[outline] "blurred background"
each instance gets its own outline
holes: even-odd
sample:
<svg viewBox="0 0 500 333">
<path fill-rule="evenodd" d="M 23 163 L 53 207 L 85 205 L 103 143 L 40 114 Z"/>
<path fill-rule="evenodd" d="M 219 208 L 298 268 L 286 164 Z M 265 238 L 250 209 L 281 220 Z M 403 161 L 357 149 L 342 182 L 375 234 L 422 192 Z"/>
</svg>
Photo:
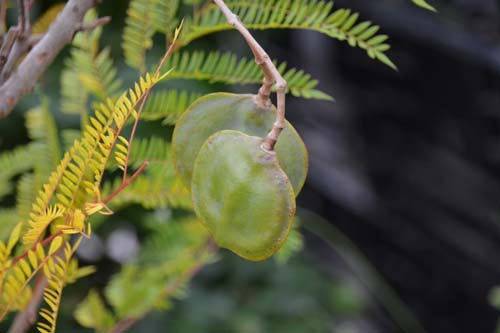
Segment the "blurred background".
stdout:
<svg viewBox="0 0 500 333">
<path fill-rule="evenodd" d="M 138 331 L 184 332 L 333 332 L 345 333 L 438 332 L 495 332 L 500 314 L 490 303 L 500 303 L 490 292 L 500 281 L 500 3 L 494 0 L 430 0 L 440 12 L 432 13 L 413 6 L 409 0 L 336 0 L 336 8 L 347 7 L 360 12 L 361 17 L 380 24 L 392 47 L 389 55 L 399 68 L 397 72 L 367 57 L 364 52 L 316 33 L 304 31 L 267 31 L 254 33 L 271 56 L 310 73 L 320 81 L 319 89 L 335 97 L 335 103 L 289 98 L 287 116 L 302 136 L 310 152 L 310 172 L 306 187 L 298 198 L 299 214 L 305 238 L 305 249 L 284 264 L 272 260 L 258 264 L 248 263 L 225 251 L 219 262 L 204 269 L 194 280 L 186 298 L 178 302 L 171 312 L 153 314 L 136 327 Z M 118 229 L 104 233 L 103 239 L 93 245 L 94 252 L 85 259 L 99 267 L 99 273 L 85 283 L 102 285 L 127 257 L 114 256 L 122 238 L 140 244 L 141 224 L 125 213 L 116 225 Z M 27 97 L 9 118 L 0 122 L 0 149 L 4 151 L 27 141 L 22 113 L 34 102 Z M 105 30 L 114 54 L 120 55 L 120 35 L 128 1 L 104 1 L 99 13 L 113 15 L 113 21 Z M 224 32 L 216 35 L 200 44 L 207 49 L 231 50 L 248 55 L 247 48 L 235 32 Z M 58 76 L 67 53 L 63 53 L 43 80 L 41 90 L 57 102 Z M 62 327 L 75 331 L 70 308 L 88 285 L 78 285 L 68 289 Z M 75 120 L 58 113 L 54 102 L 58 123 L 63 126 L 75 126 Z M 36 8 L 41 11 L 56 2 L 36 0 Z M 221 87 L 225 90 L 253 92 L 255 87 Z M 136 75 L 122 64 L 121 75 L 132 78 Z"/>
</svg>

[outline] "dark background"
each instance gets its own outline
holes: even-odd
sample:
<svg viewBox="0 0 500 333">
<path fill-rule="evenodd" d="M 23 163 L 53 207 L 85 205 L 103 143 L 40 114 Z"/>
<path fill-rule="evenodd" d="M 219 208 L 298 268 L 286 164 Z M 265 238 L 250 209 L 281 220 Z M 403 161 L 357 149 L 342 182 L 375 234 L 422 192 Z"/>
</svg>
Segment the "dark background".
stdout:
<svg viewBox="0 0 500 333">
<path fill-rule="evenodd" d="M 369 59 L 360 51 L 310 32 L 292 32 L 288 40 L 290 49 L 282 50 L 281 56 L 293 55 L 293 64 L 299 64 L 320 79 L 321 87 L 336 98 L 336 104 L 297 101 L 290 103 L 289 114 L 303 135 L 311 154 L 311 170 L 307 187 L 300 199 L 301 204 L 318 212 L 334 223 L 356 243 L 415 314 L 429 332 L 493 332 L 499 313 L 488 304 L 488 292 L 500 279 L 500 172 L 500 93 L 500 4 L 493 0 L 461 0 L 433 2 L 439 9 L 437 15 L 417 9 L 402 1 L 338 0 L 336 6 L 354 8 L 365 18 L 377 22 L 390 37 L 392 48 L 389 54 L 400 70 L 395 72 Z"/>
</svg>

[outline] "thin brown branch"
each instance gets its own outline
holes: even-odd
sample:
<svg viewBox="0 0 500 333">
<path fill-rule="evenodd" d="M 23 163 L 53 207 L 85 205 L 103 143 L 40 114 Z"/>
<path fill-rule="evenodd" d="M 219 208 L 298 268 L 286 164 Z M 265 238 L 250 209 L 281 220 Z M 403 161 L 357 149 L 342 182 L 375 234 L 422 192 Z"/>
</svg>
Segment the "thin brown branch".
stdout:
<svg viewBox="0 0 500 333">
<path fill-rule="evenodd" d="M 144 96 L 135 120 L 133 126 L 129 141 L 129 149 L 128 149 L 124 167 L 123 178 L 123 182 L 125 182 L 127 177 L 128 163 L 129 163 L 130 153 L 134 139 L 139 120 L 143 110 L 151 91 L 152 87 L 150 87 Z M 176 39 L 175 38 L 163 56 L 153 76 L 155 78 L 159 77 L 160 72 L 166 61 L 173 51 L 176 43 Z"/>
<path fill-rule="evenodd" d="M 31 32 L 30 23 L 30 9 L 29 0 L 18 0 L 18 13 L 19 11 L 18 25 L 20 28 L 20 38 L 24 38 L 28 37 Z"/>
<path fill-rule="evenodd" d="M 122 191 L 136 178 L 143 172 L 145 168 L 149 166 L 149 162 L 144 162 L 141 166 L 130 178 L 126 180 L 114 191 L 106 198 L 102 201 L 105 205 L 106 204 Z"/>
<path fill-rule="evenodd" d="M 107 16 L 96 19 L 95 21 L 94 21 L 90 23 L 82 23 L 78 26 L 77 31 L 83 31 L 92 30 L 96 28 L 104 25 L 110 22 L 111 21 L 111 17 L 110 16 Z"/>
<path fill-rule="evenodd" d="M 15 26 L 16 27 L 11 27 L 6 34 L 3 41 L 2 45 L 0 49 L 0 72 L 2 71 L 7 61 L 15 42 L 18 37 L 20 33 L 19 27 Z"/>
<path fill-rule="evenodd" d="M 7 4 L 7 0 L 0 0 L 0 35 L 2 35 L 5 33 L 6 25 L 6 20 Z M 2 44 L 1 42 L 0 45 Z"/>
<path fill-rule="evenodd" d="M 35 242 L 31 248 L 31 250 L 35 250 L 38 244 L 42 245 L 40 246 L 45 246 L 49 244 L 58 236 L 62 235 L 63 233 L 62 231 L 58 231 L 45 239 L 43 241 Z M 15 265 L 21 260 L 27 257 L 28 255 L 28 251 L 25 251 L 25 252 L 12 260 L 11 267 Z"/>
<path fill-rule="evenodd" d="M 256 100 L 259 105 L 268 106 L 271 104 L 270 97 L 272 85 L 276 84 L 277 104 L 277 116 L 272 128 L 264 140 L 262 147 L 268 151 L 273 151 L 276 143 L 281 132 L 286 125 L 285 118 L 286 87 L 287 83 L 281 75 L 273 63 L 268 55 L 243 24 L 237 15 L 232 12 L 222 0 L 212 0 L 218 6 L 225 16 L 229 24 L 239 31 L 247 43 L 254 55 L 256 63 L 260 66 L 264 76 L 264 81 L 262 86 L 259 90 Z"/>
<path fill-rule="evenodd" d="M 0 88 L 0 118 L 8 115 L 21 98 L 32 91 L 35 85 L 38 80 L 66 44 L 71 43 L 76 32 L 80 30 L 83 19 L 88 10 L 97 4 L 98 0 L 69 0 L 62 11 L 49 28 L 47 32 L 43 37 L 28 54 L 17 68 L 7 80 Z"/>
<path fill-rule="evenodd" d="M 38 34 L 34 35 L 30 35 L 27 39 L 18 39 L 15 43 L 2 70 L 0 70 L 0 84 L 6 81 L 11 74 L 13 69 L 20 59 L 25 54 L 39 42 L 43 36 L 42 34 Z"/>
<path fill-rule="evenodd" d="M 24 311 L 18 313 L 15 318 L 9 329 L 8 333 L 24 333 L 28 329 L 36 322 L 38 309 L 40 305 L 44 292 L 44 291 L 48 284 L 47 278 L 44 274 L 40 274 L 37 279 L 35 283 L 30 301 L 27 307 Z"/>
</svg>

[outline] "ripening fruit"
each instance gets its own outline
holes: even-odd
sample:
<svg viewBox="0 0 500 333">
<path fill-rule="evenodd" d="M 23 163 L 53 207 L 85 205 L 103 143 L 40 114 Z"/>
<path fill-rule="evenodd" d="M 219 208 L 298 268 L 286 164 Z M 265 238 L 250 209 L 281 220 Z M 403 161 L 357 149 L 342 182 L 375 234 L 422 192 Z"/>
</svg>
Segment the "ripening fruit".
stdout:
<svg viewBox="0 0 500 333">
<path fill-rule="evenodd" d="M 177 122 L 172 139 L 174 159 L 177 170 L 186 185 L 190 185 L 193 172 L 194 161 L 203 143 L 215 132 L 223 130 L 236 130 L 252 136 L 265 137 L 272 127 L 276 117 L 276 107 L 259 107 L 255 102 L 255 96 L 250 94 L 213 93 L 200 98 L 194 102 Z M 300 192 L 307 176 L 308 166 L 308 153 L 302 140 L 291 124 L 287 122 L 287 126 L 281 134 L 275 148 L 280 166 L 290 179 L 296 195 Z"/>
<path fill-rule="evenodd" d="M 281 168 L 276 157 L 276 153 L 263 150 L 261 146 L 263 139 L 259 137 L 249 136 L 238 131 L 226 130 L 216 133 L 208 138 L 199 151 L 194 165 L 192 181 L 192 198 L 196 213 L 203 221 L 219 246 L 230 250 L 243 258 L 253 261 L 265 260 L 279 250 L 286 239 L 291 226 L 295 212 L 295 195 L 290 181 Z"/>
</svg>

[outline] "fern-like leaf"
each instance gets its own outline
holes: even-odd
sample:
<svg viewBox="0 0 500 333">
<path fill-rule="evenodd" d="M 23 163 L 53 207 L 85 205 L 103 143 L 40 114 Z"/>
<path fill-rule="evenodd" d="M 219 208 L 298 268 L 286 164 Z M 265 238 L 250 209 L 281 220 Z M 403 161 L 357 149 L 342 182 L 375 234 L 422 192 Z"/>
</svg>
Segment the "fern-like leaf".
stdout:
<svg viewBox="0 0 500 333">
<path fill-rule="evenodd" d="M 72 157 L 76 150 L 78 150 L 80 146 L 80 142 L 76 141 L 70 151 L 66 153 L 55 170 L 51 174 L 46 184 L 43 185 L 32 205 L 30 216 L 31 220 L 30 223 L 31 227 L 36 229 L 37 232 L 32 233 L 32 237 L 27 238 L 23 238 L 24 245 L 28 247 L 35 243 L 44 231 L 40 229 L 37 223 L 38 218 L 41 217 L 42 225 L 49 226 L 45 222 L 46 213 L 55 195 L 56 190 L 60 183 L 64 173 L 70 164 Z"/>
<path fill-rule="evenodd" d="M 40 106 L 32 109 L 26 115 L 26 126 L 29 136 L 34 142 L 34 151 L 31 158 L 34 160 L 34 172 L 36 179 L 36 189 L 38 189 L 49 176 L 51 171 L 57 166 L 60 161 L 62 156 L 57 127 L 53 116 L 49 108 L 49 103 L 47 98 L 43 98 Z"/>
<path fill-rule="evenodd" d="M 29 283 L 38 272 L 46 267 L 53 258 L 58 248 L 62 243 L 62 237 L 61 236 L 54 238 L 48 253 L 46 252 L 41 244 L 37 244 L 35 248 L 28 250 L 26 257 L 19 260 L 12 269 L 10 269 L 0 293 L 1 300 L 0 305 L 0 320 L 10 311 L 14 310 L 17 307 L 19 307 L 19 298 L 25 297 L 25 291 L 28 287 Z"/>
<path fill-rule="evenodd" d="M 55 206 L 50 206 L 41 214 L 31 216 L 31 220 L 29 223 L 29 230 L 24 234 L 23 239 L 24 244 L 32 244 L 39 240 L 39 239 L 50 223 L 51 223 L 57 219 L 63 217 L 66 209 L 61 205 L 53 205 Z"/>
<path fill-rule="evenodd" d="M 6 239 L 9 235 L 13 228 L 20 220 L 19 214 L 18 213 L 15 209 L 9 208 L 0 208 L 0 241 Z M 1 260 L 1 254 L 0 256 L 0 262 Z"/>
<path fill-rule="evenodd" d="M 37 323 L 37 328 L 40 333 L 54 333 L 56 328 L 56 322 L 60 306 L 62 293 L 66 280 L 71 259 L 77 246 L 72 247 L 66 242 L 64 242 L 62 254 L 53 256 L 49 258 L 49 262 L 43 266 L 43 271 L 48 280 L 48 284 L 44 291 L 43 298 L 48 307 L 42 308 L 39 313 L 44 320 Z M 57 253 L 58 248 L 54 247 L 54 249 L 52 247 L 49 251 L 53 254 Z"/>
<path fill-rule="evenodd" d="M 153 239 L 147 243 L 145 254 L 138 263 L 131 265 L 126 265 L 119 274 L 115 275 L 105 290 L 106 299 L 112 306 L 117 318 L 121 320 L 128 318 L 138 318 L 155 309 L 165 309 L 169 307 L 172 299 L 184 296 L 187 284 L 194 274 L 204 265 L 214 260 L 214 249 L 208 245 L 209 235 L 204 227 L 193 218 L 188 218 L 181 221 L 169 221 L 169 223 L 162 223 L 163 227 L 157 225 L 154 231 Z M 97 324 L 94 320 L 93 327 Z"/>
<path fill-rule="evenodd" d="M 12 186 L 10 180 L 14 175 L 20 174 L 29 170 L 33 167 L 33 161 L 31 158 L 34 151 L 32 145 L 27 145 L 25 146 L 21 146 L 11 151 L 4 152 L 0 156 L 0 198 L 5 195 L 10 193 L 12 190 Z"/>
<path fill-rule="evenodd" d="M 118 141 L 116 145 L 115 154 L 115 160 L 118 164 L 118 166 L 121 170 L 125 170 L 125 166 L 129 149 L 129 143 L 127 139 L 122 136 L 118 136 Z"/>
<path fill-rule="evenodd" d="M 189 106 L 193 102 L 203 94 L 199 93 L 184 91 L 176 90 L 163 90 L 165 91 L 153 92 L 150 96 L 141 115 L 141 119 L 150 121 L 163 120 L 163 125 L 174 125 L 182 114 Z"/>
<path fill-rule="evenodd" d="M 166 34 L 170 34 L 178 25 L 178 21 L 175 17 L 177 11 L 179 6 L 179 0 L 155 0 L 156 7 L 154 13 L 153 22 L 153 26 L 157 32 Z"/>
<path fill-rule="evenodd" d="M 98 195 L 98 188 L 117 139 L 116 129 L 122 129 L 129 117 L 135 114 L 135 108 L 138 103 L 158 80 L 148 74 L 136 83 L 134 89 L 130 89 L 127 94 L 122 95 L 114 104 L 109 98 L 105 104 L 102 103 L 96 107 L 95 117 L 91 117 L 82 135 L 81 141 L 76 141 L 73 146 L 65 155 L 60 164 L 50 177 L 48 183 L 44 185 L 33 206 L 30 216 L 29 228 L 23 240 L 26 246 L 30 246 L 39 240 L 42 234 L 54 220 L 48 212 L 50 207 L 60 207 L 64 216 L 64 222 L 69 229 L 63 231 L 70 234 L 72 230 L 83 232 L 82 223 L 78 222 L 82 213 L 77 213 L 84 210 L 88 202 L 95 200 Z M 49 206 L 54 198 L 56 202 L 55 205 Z M 74 228 L 76 222 L 79 228 Z"/>
<path fill-rule="evenodd" d="M 379 26 L 375 25 L 368 21 L 358 22 L 359 15 L 348 9 L 333 10 L 333 1 L 303 0 L 230 0 L 226 3 L 236 15 L 238 15 L 247 28 L 260 30 L 269 29 L 300 29 L 316 31 L 335 39 L 348 42 L 351 46 L 360 48 L 365 50 L 371 58 L 377 59 L 392 68 L 396 68 L 394 64 L 385 53 L 389 48 L 386 35 L 378 34 Z M 208 34 L 232 29 L 219 9 L 213 3 L 193 18 L 187 21 L 179 42 L 182 45 L 186 45 L 192 41 Z"/>
<path fill-rule="evenodd" d="M 85 114 L 87 109 L 87 104 L 91 95 L 100 101 L 104 101 L 108 98 L 114 98 L 121 89 L 122 82 L 117 77 L 117 71 L 110 56 L 110 51 L 109 46 L 99 51 L 99 40 L 102 33 L 102 27 L 82 32 L 76 35 L 73 43 L 73 47 L 71 51 L 71 57 L 66 60 L 65 64 L 65 68 L 61 76 L 62 100 L 62 107 L 63 112 L 75 114 Z M 95 11 L 91 9 L 85 17 L 85 22 L 90 22 L 96 19 L 97 15 Z"/>
<path fill-rule="evenodd" d="M 138 69 L 143 74 L 146 70 L 146 51 L 153 47 L 153 36 L 158 28 L 162 30 L 170 28 L 167 20 L 171 17 L 172 19 L 175 12 L 176 6 L 171 7 L 167 3 L 172 1 L 150 0 L 131 0 L 127 12 L 127 17 L 125 20 L 125 27 L 123 33 L 123 40 L 122 45 L 126 63 L 130 66 Z"/>
<path fill-rule="evenodd" d="M 17 183 L 16 204 L 16 218 L 22 221 L 25 221 L 29 219 L 29 214 L 31 211 L 32 204 L 35 199 L 37 193 L 35 177 L 33 173 L 26 173 L 21 176 Z"/>
<path fill-rule="evenodd" d="M 258 84 L 262 83 L 263 75 L 259 66 L 252 60 L 245 58 L 240 59 L 234 54 L 230 52 L 222 53 L 216 51 L 208 53 L 201 51 L 185 52 L 176 53 L 165 63 L 165 68 L 174 68 L 168 79 L 183 79 L 206 80 L 212 83 L 217 82 L 221 82 L 229 84 Z M 332 100 L 330 96 L 316 89 L 318 81 L 312 79 L 310 75 L 300 70 L 293 69 L 287 69 L 286 63 L 282 63 L 277 66 L 279 71 L 288 82 L 288 88 L 291 94 L 298 97 Z"/>
<path fill-rule="evenodd" d="M 133 165 L 148 161 L 150 164 L 147 169 L 113 200 L 113 205 L 118 206 L 134 203 L 140 204 L 147 208 L 175 207 L 190 208 L 191 204 L 189 193 L 176 174 L 172 159 L 172 153 L 170 143 L 160 138 L 153 137 L 145 139 L 135 139 L 129 159 L 129 164 Z M 103 187 L 103 193 L 109 193 L 121 183 L 121 176 L 113 181 L 105 183 Z"/>
</svg>

